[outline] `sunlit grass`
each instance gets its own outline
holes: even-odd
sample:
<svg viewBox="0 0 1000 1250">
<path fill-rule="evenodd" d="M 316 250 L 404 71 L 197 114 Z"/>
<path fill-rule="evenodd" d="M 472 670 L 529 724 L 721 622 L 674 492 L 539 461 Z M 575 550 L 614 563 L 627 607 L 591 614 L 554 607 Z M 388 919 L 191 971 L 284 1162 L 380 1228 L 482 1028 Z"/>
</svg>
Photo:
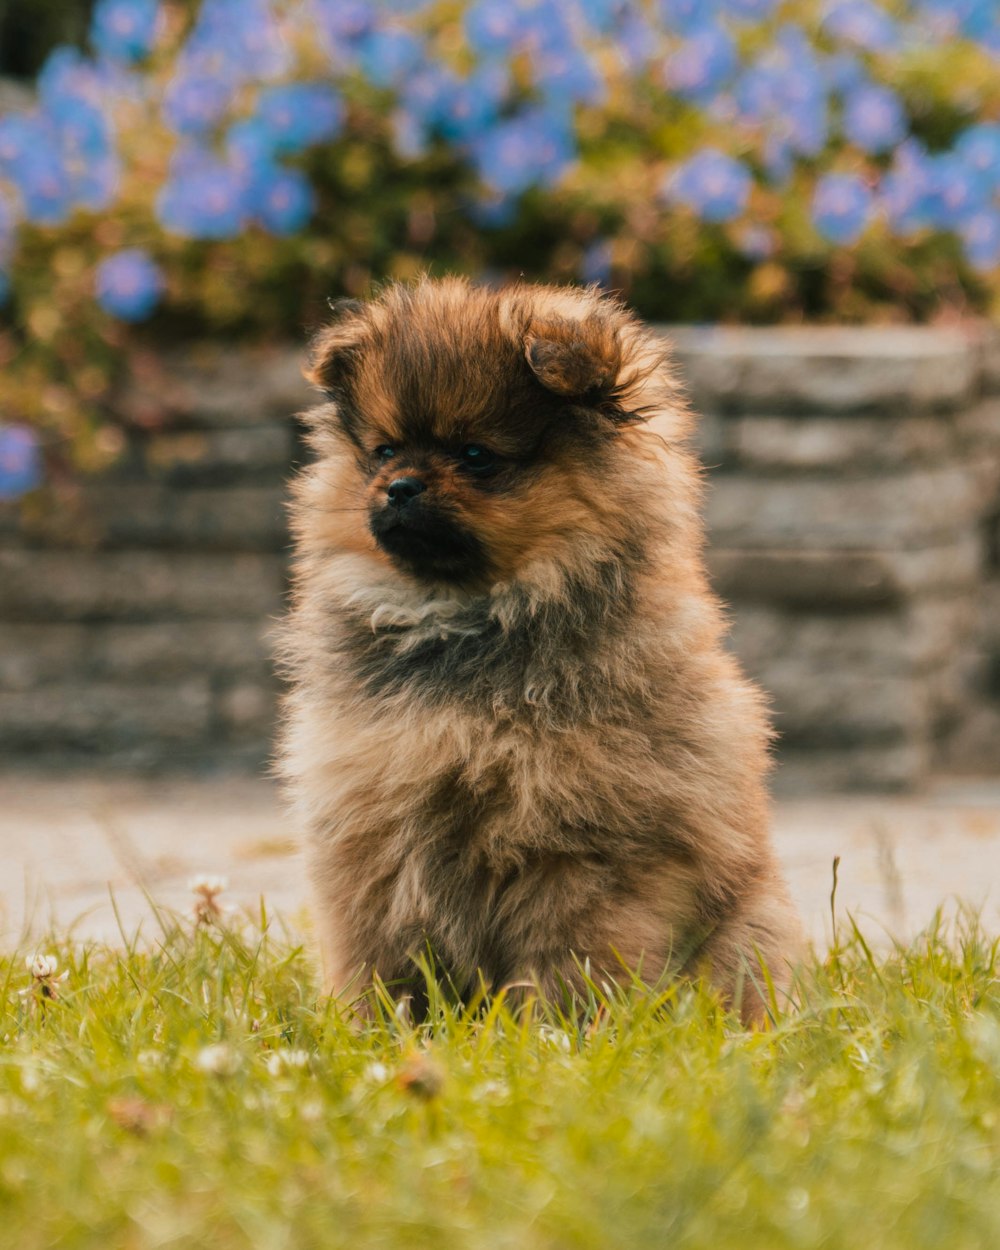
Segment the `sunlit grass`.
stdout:
<svg viewBox="0 0 1000 1250">
<path fill-rule="evenodd" d="M 119 949 L 58 939 L 0 960 L 0 1245 L 16 1250 L 46 1247 L 310 1247 L 505 1248 L 729 1247 L 960 1248 L 1000 1246 L 1000 1002 L 997 947 L 970 918 L 936 926 L 911 947 L 873 956 L 857 933 L 802 973 L 797 1005 L 765 1032 L 747 1033 L 705 991 L 679 986 L 659 992 L 595 987 L 578 1020 L 552 1007 L 513 1010 L 497 997 L 465 1013 L 432 987 L 430 1021 L 416 1027 L 388 1001 L 363 1025 L 318 998 L 311 957 L 264 918 L 203 924 L 166 920 L 159 940 Z M 59 967 L 25 965 L 37 953 L 54 955 Z"/>
</svg>

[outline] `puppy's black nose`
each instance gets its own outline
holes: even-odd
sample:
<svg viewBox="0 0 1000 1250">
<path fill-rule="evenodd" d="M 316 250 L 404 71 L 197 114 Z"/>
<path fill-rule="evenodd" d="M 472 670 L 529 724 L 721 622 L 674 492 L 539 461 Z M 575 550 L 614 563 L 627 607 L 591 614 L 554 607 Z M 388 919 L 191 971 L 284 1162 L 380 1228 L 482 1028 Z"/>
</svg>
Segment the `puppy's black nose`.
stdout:
<svg viewBox="0 0 1000 1250">
<path fill-rule="evenodd" d="M 412 499 L 424 491 L 426 487 L 424 482 L 416 478 L 408 476 L 394 479 L 387 488 L 387 494 L 389 502 L 397 507 L 402 508 Z"/>
</svg>

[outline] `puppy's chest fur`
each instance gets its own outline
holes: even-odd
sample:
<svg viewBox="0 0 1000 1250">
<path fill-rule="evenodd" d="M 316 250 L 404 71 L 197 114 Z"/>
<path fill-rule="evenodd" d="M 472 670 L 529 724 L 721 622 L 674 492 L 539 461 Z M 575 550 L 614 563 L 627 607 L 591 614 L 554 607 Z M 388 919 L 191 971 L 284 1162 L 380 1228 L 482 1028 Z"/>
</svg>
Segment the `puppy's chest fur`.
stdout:
<svg viewBox="0 0 1000 1250">
<path fill-rule="evenodd" d="M 400 954 L 426 939 L 454 970 L 478 967 L 501 980 L 515 972 L 503 962 L 538 929 L 549 941 L 570 940 L 552 930 L 552 914 L 539 901 L 554 895 L 586 898 L 594 908 L 635 891 L 645 874 L 660 874 L 659 897 L 684 921 L 696 910 L 692 847 L 664 794 L 662 744 L 651 737 L 656 723 L 640 655 L 642 644 L 626 627 L 632 596 L 590 593 L 585 607 L 508 612 L 504 621 L 484 603 L 464 612 L 428 615 L 415 624 L 393 623 L 391 613 L 373 631 L 371 619 L 342 613 L 335 638 L 328 639 L 327 672 L 339 674 L 318 707 L 317 736 L 338 743 L 335 755 L 315 776 L 325 777 L 321 806 L 330 814 L 321 837 L 336 854 L 337 873 L 351 884 L 342 901 L 353 928 L 375 944 L 394 934 Z M 672 886 L 660 879 L 667 859 L 673 864 Z"/>
</svg>

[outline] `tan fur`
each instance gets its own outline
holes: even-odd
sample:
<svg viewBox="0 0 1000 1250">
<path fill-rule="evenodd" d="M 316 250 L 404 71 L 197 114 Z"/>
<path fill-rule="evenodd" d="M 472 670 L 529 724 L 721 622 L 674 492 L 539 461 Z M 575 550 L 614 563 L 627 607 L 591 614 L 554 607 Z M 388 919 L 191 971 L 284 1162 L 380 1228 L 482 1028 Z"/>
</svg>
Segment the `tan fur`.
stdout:
<svg viewBox="0 0 1000 1250">
<path fill-rule="evenodd" d="M 690 423 L 658 340 L 617 304 L 590 291 L 522 286 L 495 293 L 452 280 L 391 287 L 369 305 L 352 305 L 315 342 L 311 378 L 331 400 L 310 415 L 316 460 L 295 485 L 296 579 L 285 650 L 292 681 L 280 764 L 310 844 L 311 867 L 327 988 L 360 995 L 372 974 L 416 988 L 412 958 L 427 944 L 459 987 L 535 979 L 547 990 L 580 983 L 580 967 L 617 978 L 625 964 L 653 981 L 665 972 L 706 973 L 749 1022 L 762 1018 L 760 959 L 780 989 L 787 986 L 801 931 L 770 848 L 766 786 L 769 731 L 761 697 L 723 648 L 724 619 L 703 573 L 698 468 L 683 442 Z M 369 525 L 399 474 L 418 474 L 429 502 L 481 555 L 452 575 L 425 575 L 380 548 Z M 456 449 L 469 442 L 494 449 L 504 468 L 493 481 L 472 481 Z"/>
</svg>

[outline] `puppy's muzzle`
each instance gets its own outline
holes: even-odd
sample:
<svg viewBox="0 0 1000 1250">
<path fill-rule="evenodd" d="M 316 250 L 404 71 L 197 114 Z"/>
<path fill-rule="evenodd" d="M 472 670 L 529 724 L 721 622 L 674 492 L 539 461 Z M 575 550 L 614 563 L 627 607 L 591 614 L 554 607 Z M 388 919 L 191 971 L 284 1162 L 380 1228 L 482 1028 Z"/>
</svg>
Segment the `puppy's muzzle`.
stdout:
<svg viewBox="0 0 1000 1250">
<path fill-rule="evenodd" d="M 392 480 L 387 489 L 387 496 L 389 504 L 402 511 L 409 503 L 426 490 L 426 484 L 419 479 L 411 476 L 405 476 Z"/>
</svg>

